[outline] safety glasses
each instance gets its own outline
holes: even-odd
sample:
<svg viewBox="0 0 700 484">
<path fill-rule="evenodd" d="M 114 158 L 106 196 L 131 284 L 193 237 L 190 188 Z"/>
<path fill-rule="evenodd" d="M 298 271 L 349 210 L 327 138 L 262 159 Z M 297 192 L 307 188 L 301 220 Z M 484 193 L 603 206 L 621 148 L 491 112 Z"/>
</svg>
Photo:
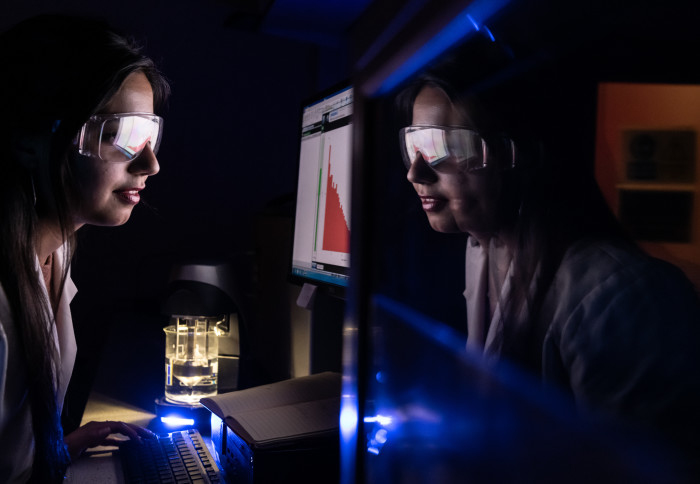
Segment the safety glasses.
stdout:
<svg viewBox="0 0 700 484">
<path fill-rule="evenodd" d="M 453 158 L 457 163 L 462 164 L 467 171 L 477 171 L 486 169 L 491 161 L 494 149 L 498 151 L 505 149 L 509 151 L 506 155 L 512 158 L 514 149 L 511 140 L 502 137 L 488 143 L 477 131 L 462 127 L 450 127 L 430 125 L 414 125 L 401 129 L 399 138 L 401 155 L 408 170 L 417 158 L 419 153 L 428 165 L 434 168 L 444 161 Z"/>
<path fill-rule="evenodd" d="M 77 139 L 79 153 L 88 156 L 96 156 L 103 160 L 111 162 L 124 162 L 137 158 L 149 143 L 152 153 L 157 153 L 161 139 L 163 124 L 163 118 L 150 113 L 135 113 L 101 114 L 92 116 L 82 127 Z"/>
</svg>

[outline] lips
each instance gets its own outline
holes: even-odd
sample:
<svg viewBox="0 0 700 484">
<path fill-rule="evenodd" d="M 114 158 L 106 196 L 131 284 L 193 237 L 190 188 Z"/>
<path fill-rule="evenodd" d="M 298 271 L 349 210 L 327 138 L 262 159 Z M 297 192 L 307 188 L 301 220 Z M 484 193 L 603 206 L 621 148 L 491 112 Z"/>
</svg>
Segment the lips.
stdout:
<svg viewBox="0 0 700 484">
<path fill-rule="evenodd" d="M 430 196 L 420 196 L 420 198 L 423 210 L 427 212 L 435 212 L 441 210 L 447 204 L 447 200 L 443 198 L 436 197 Z"/>
<path fill-rule="evenodd" d="M 141 189 L 133 188 L 128 189 L 118 190 L 114 192 L 118 198 L 126 203 L 134 205 L 138 204 L 140 200 L 140 195 L 139 193 Z"/>
</svg>

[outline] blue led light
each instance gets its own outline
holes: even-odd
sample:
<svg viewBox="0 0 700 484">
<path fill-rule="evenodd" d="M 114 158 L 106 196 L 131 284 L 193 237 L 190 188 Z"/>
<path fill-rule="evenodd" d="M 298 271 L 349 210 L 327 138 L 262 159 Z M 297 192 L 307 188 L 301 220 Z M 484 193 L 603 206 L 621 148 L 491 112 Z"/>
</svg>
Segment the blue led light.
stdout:
<svg viewBox="0 0 700 484">
<path fill-rule="evenodd" d="M 161 418 L 161 422 L 166 425 L 170 427 L 191 426 L 195 425 L 195 420 L 190 418 L 185 418 L 174 416 L 165 416 Z"/>
<path fill-rule="evenodd" d="M 341 406 L 340 419 L 339 423 L 340 431 L 344 441 L 349 441 L 353 439 L 358 423 L 357 404 L 347 399 L 343 399 Z"/>
<path fill-rule="evenodd" d="M 413 75 L 451 47 L 455 45 L 469 35 L 480 30 L 485 21 L 508 4 L 510 0 L 476 0 L 459 14 L 439 32 L 429 40 L 382 82 L 376 94 L 381 95 L 387 94 L 408 78 Z"/>
<path fill-rule="evenodd" d="M 382 426 L 387 426 L 391 424 L 393 420 L 391 417 L 379 415 L 375 415 L 377 416 L 366 417 L 362 420 L 366 423 L 378 423 Z"/>
<path fill-rule="evenodd" d="M 373 454 L 378 455 L 384 445 L 388 439 L 388 431 L 384 428 L 380 426 L 378 427 L 375 426 L 375 429 L 370 431 L 370 436 L 367 443 L 367 451 Z M 365 422 L 371 421 L 380 423 L 382 425 L 380 420 L 372 418 L 372 420 L 368 420 L 368 418 L 364 418 Z"/>
</svg>

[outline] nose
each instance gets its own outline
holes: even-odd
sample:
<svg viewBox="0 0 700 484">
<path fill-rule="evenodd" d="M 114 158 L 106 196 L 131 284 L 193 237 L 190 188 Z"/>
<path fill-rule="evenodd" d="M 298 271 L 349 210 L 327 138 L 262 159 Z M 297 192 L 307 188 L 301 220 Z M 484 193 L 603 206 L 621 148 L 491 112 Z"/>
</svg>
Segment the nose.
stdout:
<svg viewBox="0 0 700 484">
<path fill-rule="evenodd" d="M 151 147 L 150 143 L 147 143 L 145 147 L 141 153 L 129 163 L 129 171 L 134 174 L 138 175 L 153 176 L 159 172 L 160 168 L 157 158 Z"/>
<path fill-rule="evenodd" d="M 423 157 L 421 153 L 417 151 L 416 157 L 409 168 L 407 175 L 407 179 L 412 183 L 423 184 L 429 184 L 437 181 L 437 174 L 430 166 Z"/>
</svg>

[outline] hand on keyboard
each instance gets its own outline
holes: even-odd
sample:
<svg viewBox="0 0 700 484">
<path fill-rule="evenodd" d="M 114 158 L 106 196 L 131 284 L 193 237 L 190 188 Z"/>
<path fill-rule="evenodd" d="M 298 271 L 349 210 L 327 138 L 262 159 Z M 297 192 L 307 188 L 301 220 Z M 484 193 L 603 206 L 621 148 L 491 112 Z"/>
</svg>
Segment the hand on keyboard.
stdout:
<svg viewBox="0 0 700 484">
<path fill-rule="evenodd" d="M 112 436 L 115 434 L 120 434 L 133 440 L 139 441 L 143 439 L 156 439 L 155 434 L 149 430 L 139 426 L 123 422 L 112 421 L 96 422 L 93 421 L 77 429 L 64 437 L 64 441 L 72 460 L 81 455 L 88 448 L 103 445 L 118 445 L 125 440 Z"/>
</svg>

